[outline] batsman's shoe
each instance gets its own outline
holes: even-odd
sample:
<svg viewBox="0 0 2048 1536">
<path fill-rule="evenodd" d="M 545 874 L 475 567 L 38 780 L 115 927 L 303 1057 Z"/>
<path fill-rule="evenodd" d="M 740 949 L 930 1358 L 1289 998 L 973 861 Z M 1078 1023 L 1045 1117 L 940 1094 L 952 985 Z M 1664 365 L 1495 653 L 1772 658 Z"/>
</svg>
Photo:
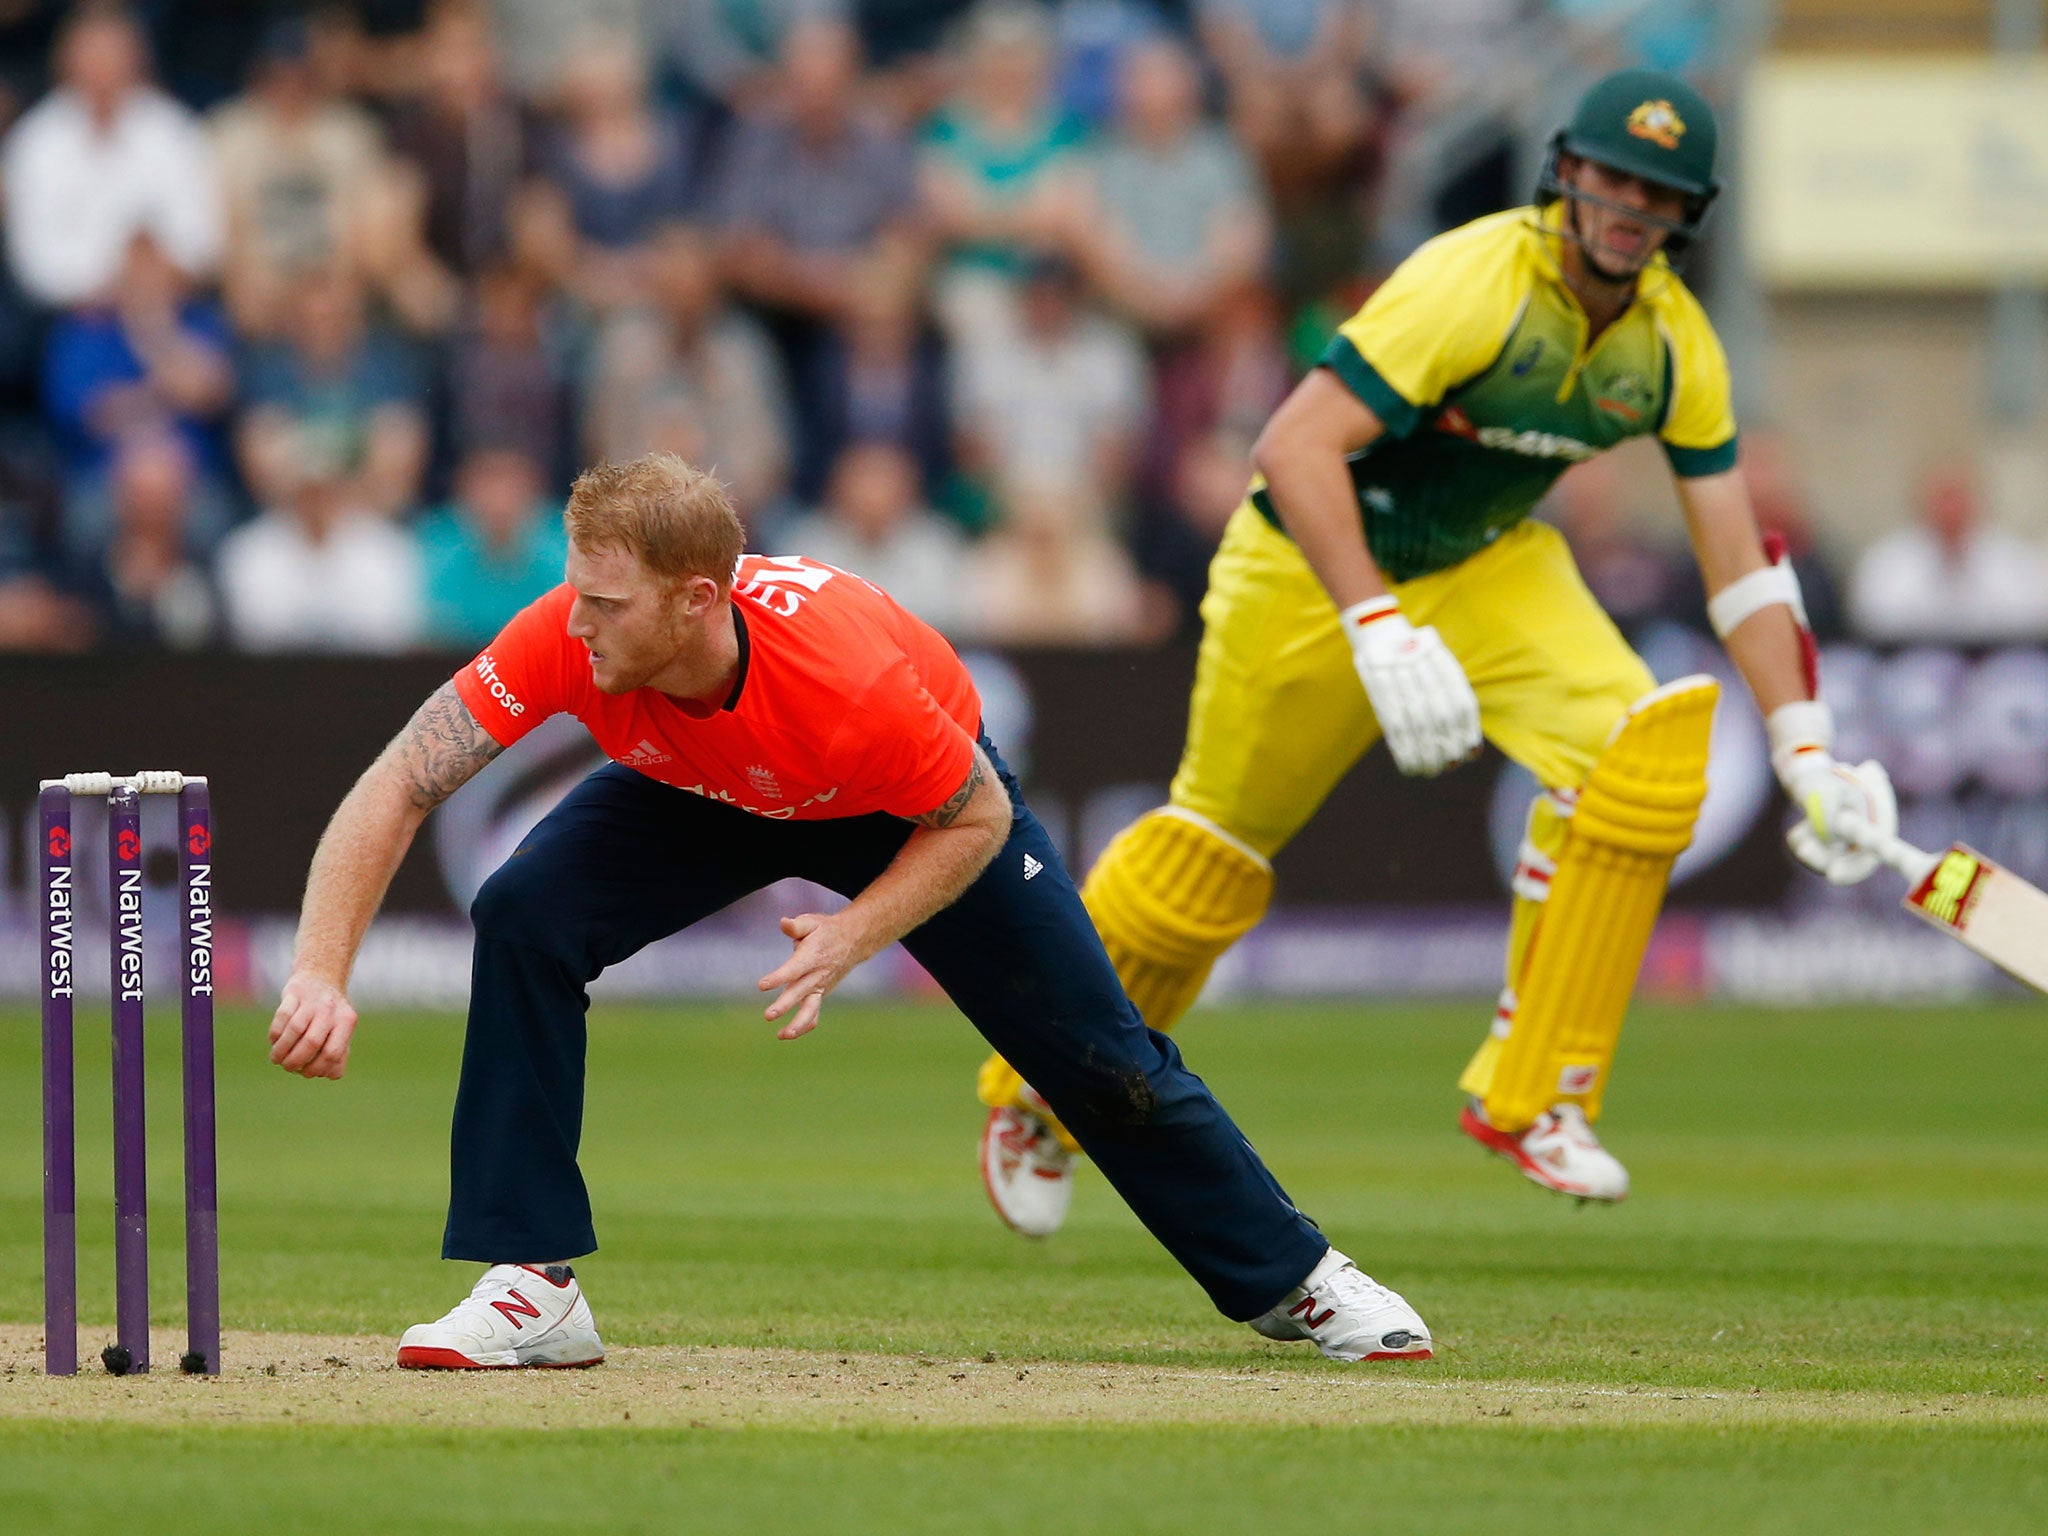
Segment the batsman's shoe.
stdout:
<svg viewBox="0 0 2048 1536">
<path fill-rule="evenodd" d="M 1577 1103 L 1561 1103 L 1544 1113 L 1525 1131 L 1511 1132 L 1493 1127 L 1477 1102 L 1468 1102 L 1460 1117 L 1460 1128 L 1483 1146 L 1514 1163 L 1528 1179 L 1547 1188 L 1585 1200 L 1619 1203 L 1630 1192 L 1627 1169 L 1600 1144 Z"/>
<path fill-rule="evenodd" d="M 1332 1247 L 1308 1277 L 1276 1306 L 1248 1324 L 1264 1337 L 1285 1342 L 1304 1340 L 1313 1341 L 1325 1357 L 1345 1361 L 1432 1357 L 1433 1345 L 1427 1326 L 1401 1295 L 1364 1275 L 1348 1257 Z"/>
<path fill-rule="evenodd" d="M 1034 1238 L 1048 1237 L 1062 1226 L 1070 1204 L 1076 1158 L 1062 1144 L 1050 1122 L 1028 1109 L 1014 1106 L 991 1109 L 980 1142 L 980 1164 L 987 1196 L 1000 1219 L 1019 1234 Z"/>
<path fill-rule="evenodd" d="M 488 1269 L 467 1298 L 436 1322 L 411 1326 L 403 1335 L 397 1357 L 400 1368 L 451 1369 L 570 1368 L 601 1364 L 605 1355 L 590 1309 L 571 1270 L 566 1266 L 535 1267 L 500 1263 Z"/>
</svg>

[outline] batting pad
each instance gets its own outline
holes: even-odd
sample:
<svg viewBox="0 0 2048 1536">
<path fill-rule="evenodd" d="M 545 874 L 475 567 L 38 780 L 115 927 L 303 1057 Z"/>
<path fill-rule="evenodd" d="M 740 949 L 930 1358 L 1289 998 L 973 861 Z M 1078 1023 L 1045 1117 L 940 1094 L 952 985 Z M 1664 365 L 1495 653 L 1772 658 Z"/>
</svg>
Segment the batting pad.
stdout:
<svg viewBox="0 0 2048 1536">
<path fill-rule="evenodd" d="M 1485 1101 L 1492 1082 L 1502 1045 L 1510 1032 L 1516 1009 L 1515 982 L 1519 977 L 1569 833 L 1570 818 L 1578 800 L 1578 789 L 1546 790 L 1533 800 L 1512 880 L 1514 899 L 1504 970 L 1504 984 L 1487 1037 L 1461 1075 L 1458 1086 L 1466 1095 Z"/>
<path fill-rule="evenodd" d="M 1217 957 L 1261 919 L 1271 899 L 1274 878 L 1270 864 L 1242 842 L 1190 812 L 1168 806 L 1141 818 L 1112 841 L 1083 883 L 1082 898 L 1129 995 L 1150 1027 L 1168 1032 L 1197 998 Z"/>
<path fill-rule="evenodd" d="M 1719 686 L 1705 675 L 1666 684 L 1635 703 L 1617 726 L 1578 795 L 1556 865 L 1510 990 L 1513 1007 L 1482 1099 L 1488 1120 L 1501 1129 L 1521 1130 L 1558 1102 L 1576 1102 L 1595 1120 L 1633 986 L 1665 894 L 1672 863 L 1689 843 L 1704 795 L 1710 731 Z"/>
<path fill-rule="evenodd" d="M 1169 806 L 1146 814 L 1112 840 L 1085 880 L 1080 894 L 1126 992 L 1150 1027 L 1169 1032 L 1199 995 L 1217 958 L 1262 918 L 1271 899 L 1274 878 L 1270 864 L 1247 845 L 1194 813 Z M 992 1108 L 1030 1103 L 1022 1078 L 999 1056 L 993 1056 L 980 1068 L 978 1096 Z"/>
</svg>

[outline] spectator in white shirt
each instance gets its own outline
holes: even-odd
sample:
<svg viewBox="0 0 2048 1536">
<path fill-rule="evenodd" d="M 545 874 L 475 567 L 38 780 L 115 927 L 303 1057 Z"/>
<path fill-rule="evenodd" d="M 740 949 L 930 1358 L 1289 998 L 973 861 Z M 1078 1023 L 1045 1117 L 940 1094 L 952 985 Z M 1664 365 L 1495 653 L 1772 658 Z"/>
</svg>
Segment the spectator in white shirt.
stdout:
<svg viewBox="0 0 2048 1536">
<path fill-rule="evenodd" d="M 282 503 L 227 536 L 219 552 L 219 577 L 232 640 L 238 648 L 251 651 L 399 652 L 417 643 L 423 629 L 424 607 L 419 553 L 408 533 L 377 513 L 352 505 L 347 494 L 351 482 L 336 459 L 311 444 L 293 458 L 302 471 Z"/>
<path fill-rule="evenodd" d="M 958 459 L 987 482 L 1000 509 L 1037 493 L 1074 500 L 1090 522 L 1110 521 L 1127 497 L 1150 404 L 1150 383 L 1143 351 L 1129 329 L 1083 308 L 1079 273 L 1064 260 L 1045 257 L 1028 268 L 1014 329 L 994 334 L 965 349 L 957 362 L 954 408 Z"/>
<path fill-rule="evenodd" d="M 958 530 L 921 503 L 917 462 L 905 449 L 891 442 L 870 440 L 847 448 L 833 466 L 824 503 L 816 513 L 793 521 L 777 541 L 779 547 L 855 573 L 890 593 L 903 607 L 945 633 L 957 630 L 962 616 L 961 590 L 967 545 Z"/>
<path fill-rule="evenodd" d="M 1881 538 L 1864 551 L 1853 573 L 1850 596 L 1852 626 L 1863 638 L 1883 642 L 1987 643 L 2048 640 L 2048 554 L 2037 543 L 1983 522 L 1976 487 L 1966 471 L 1947 467 L 1927 477 L 1919 523 Z"/>
<path fill-rule="evenodd" d="M 45 307 L 66 308 L 106 296 L 118 276 L 134 236 L 144 231 L 187 276 L 206 276 L 216 267 L 224 243 L 221 197 L 211 145 L 196 115 L 148 83 L 146 44 L 138 23 L 122 8 L 87 4 L 67 22 L 56 49 L 59 85 L 20 119 L 0 148 L 8 260 L 26 295 Z"/>
</svg>

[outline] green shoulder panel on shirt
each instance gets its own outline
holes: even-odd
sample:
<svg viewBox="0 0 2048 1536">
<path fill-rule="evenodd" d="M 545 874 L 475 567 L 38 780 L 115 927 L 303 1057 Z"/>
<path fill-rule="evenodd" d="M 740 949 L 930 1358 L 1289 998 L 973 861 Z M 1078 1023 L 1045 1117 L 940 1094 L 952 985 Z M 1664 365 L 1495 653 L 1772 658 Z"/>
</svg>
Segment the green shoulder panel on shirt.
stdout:
<svg viewBox="0 0 2048 1536">
<path fill-rule="evenodd" d="M 1674 473 L 1681 478 L 1700 478 L 1724 473 L 1734 468 L 1738 461 L 1738 440 L 1732 437 L 1724 443 L 1708 449 L 1681 448 L 1665 440 L 1662 447 Z"/>
<path fill-rule="evenodd" d="M 1707 462 L 1697 455 L 1725 452 L 1732 467 L 1736 432 L 1730 372 L 1720 341 L 1697 299 L 1676 275 L 1665 273 L 1661 282 L 1647 283 L 1639 303 L 1651 312 L 1668 352 L 1670 378 L 1669 394 L 1658 433 L 1668 450 L 1676 449 L 1687 456 L 1682 462 Z M 1720 469 L 1680 470 L 1680 474 L 1720 473 Z M 1682 461 L 1678 453 L 1671 456 L 1675 469 Z"/>
<path fill-rule="evenodd" d="M 1422 418 L 1422 408 L 1402 397 L 1357 350 L 1351 340 L 1341 331 L 1333 337 L 1320 360 L 1321 365 L 1330 368 L 1354 395 L 1373 412 L 1389 435 L 1402 439 L 1412 434 Z"/>
<path fill-rule="evenodd" d="M 1525 518 L 1567 469 L 1636 437 L 1657 436 L 1680 476 L 1716 475 L 1735 463 L 1736 437 L 1725 358 L 1699 305 L 1660 261 L 1646 276 L 1637 300 L 1590 340 L 1585 312 L 1558 273 L 1556 224 L 1537 209 L 1521 209 L 1477 221 L 1421 248 L 1339 331 L 1322 360 L 1388 428 L 1348 463 L 1369 550 L 1385 575 L 1397 582 L 1456 566 Z M 1252 502 L 1277 525 L 1270 495 L 1255 481 Z"/>
<path fill-rule="evenodd" d="M 1409 255 L 1336 334 L 1391 392 L 1421 411 L 1440 404 L 1453 389 L 1490 367 L 1507 341 L 1528 286 L 1527 210 L 1513 210 L 1481 219 L 1433 239 Z M 1333 362 L 1332 367 L 1355 389 L 1359 386 Z"/>
</svg>

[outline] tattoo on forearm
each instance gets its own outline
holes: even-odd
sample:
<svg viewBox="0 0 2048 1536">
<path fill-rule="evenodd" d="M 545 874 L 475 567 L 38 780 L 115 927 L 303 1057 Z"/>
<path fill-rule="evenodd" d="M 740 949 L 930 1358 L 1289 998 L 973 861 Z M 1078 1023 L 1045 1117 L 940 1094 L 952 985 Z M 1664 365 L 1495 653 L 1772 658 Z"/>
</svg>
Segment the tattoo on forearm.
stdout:
<svg viewBox="0 0 2048 1536">
<path fill-rule="evenodd" d="M 935 810 L 915 818 L 919 825 L 934 828 L 946 828 L 953 824 L 985 781 L 983 758 L 979 750 L 974 750 L 968 776 L 957 791 Z"/>
<path fill-rule="evenodd" d="M 421 706 L 390 747 L 405 776 L 409 800 L 419 810 L 430 810 L 442 803 L 504 749 L 475 719 L 451 682 L 444 684 Z"/>
</svg>

